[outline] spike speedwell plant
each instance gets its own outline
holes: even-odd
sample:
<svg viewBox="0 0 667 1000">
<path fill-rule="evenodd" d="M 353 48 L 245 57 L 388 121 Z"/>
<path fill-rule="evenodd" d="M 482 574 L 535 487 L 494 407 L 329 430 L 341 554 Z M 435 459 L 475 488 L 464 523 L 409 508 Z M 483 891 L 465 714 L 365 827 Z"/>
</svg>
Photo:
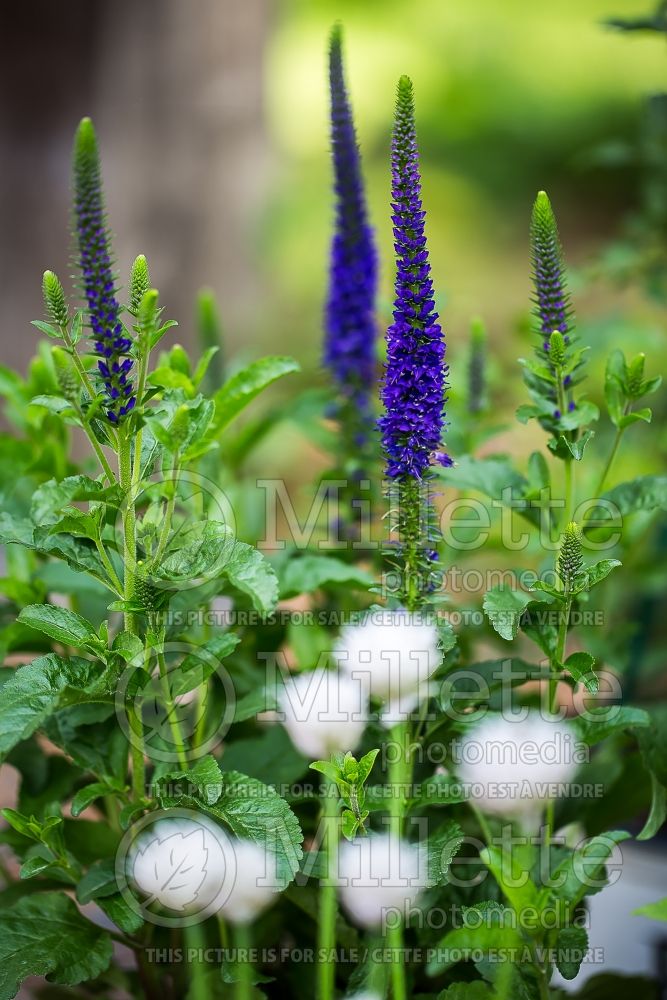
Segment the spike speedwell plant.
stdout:
<svg viewBox="0 0 667 1000">
<path fill-rule="evenodd" d="M 144 998 L 336 997 L 555 1000 L 554 972 L 573 980 L 589 947 L 581 906 L 607 883 L 605 867 L 633 828 L 643 840 L 658 832 L 667 814 L 665 735 L 654 713 L 598 694 L 605 661 L 618 664 L 598 633 L 587 648 L 584 610 L 608 610 L 625 540 L 595 561 L 588 549 L 609 537 L 590 515 L 588 484 L 610 480 L 622 434 L 652 417 L 637 401 L 659 388 L 644 359 L 614 352 L 607 367 L 605 397 L 614 435 L 601 461 L 587 426 L 598 413 L 580 394 L 584 355 L 576 341 L 556 220 L 546 195 L 537 195 L 531 229 L 537 348 L 524 367 L 532 403 L 518 417 L 535 417 L 549 436 L 547 456 L 565 461 L 567 484 L 551 557 L 542 552 L 533 505 L 551 491 L 550 465 L 536 450 L 525 474 L 501 456 L 458 455 L 455 466 L 442 448 L 448 375 L 426 240 L 412 83 L 404 76 L 398 84 L 391 155 L 396 294 L 383 377 L 375 384 L 373 314 L 377 260 L 367 217 L 351 110 L 343 79 L 340 28 L 332 34 L 329 63 L 337 224 L 331 259 L 325 355 L 336 385 L 344 453 L 351 466 L 371 468 L 374 436 L 383 449 L 393 529 L 382 590 L 351 548 L 336 555 L 293 545 L 267 558 L 252 544 L 247 511 L 255 503 L 237 471 L 270 420 L 235 421 L 264 388 L 299 367 L 285 355 L 256 360 L 224 380 L 217 315 L 209 292 L 198 300 L 203 356 L 194 364 L 182 346 L 162 340 L 169 333 L 144 255 L 135 257 L 124 294 L 114 268 L 95 130 L 85 118 L 75 138 L 73 228 L 82 305 L 77 308 L 53 270 L 43 273 L 46 320 L 34 323 L 46 338 L 25 379 L 6 371 L 0 383 L 13 433 L 0 433 L 5 500 L 0 532 L 7 559 L 0 644 L 9 658 L 0 687 L 0 753 L 21 778 L 2 838 L 15 857 L 4 864 L 0 926 L 0 1000 L 14 996 L 28 975 L 47 977 L 39 996 L 60 996 L 63 990 Z M 531 589 L 505 584 L 491 588 L 482 599 L 489 626 L 466 625 L 456 637 L 444 614 L 436 569 L 445 552 L 436 523 L 436 483 L 504 497 L 535 532 L 525 553 L 526 568 L 540 570 Z M 601 498 L 627 515 L 666 507 L 665 477 L 648 475 L 613 485 Z M 482 371 L 481 336 L 475 336 L 466 419 L 482 424 L 494 392 Z M 337 612 L 322 625 L 271 616 L 279 598 Z M 80 467 L 72 455 L 71 429 L 91 447 Z M 604 793 L 591 801 L 577 791 L 594 774 Z M 338 627 L 346 600 L 366 611 Z M 240 503 L 226 505 L 219 485 L 232 483 Z M 607 975 L 592 992 L 626 989 Z M 290 665 L 276 691 L 274 664 Z M 318 803 L 311 784 L 313 772 L 324 779 Z M 631 808 L 614 790 L 634 788 Z M 611 815 L 621 828 L 605 832 Z"/>
</svg>

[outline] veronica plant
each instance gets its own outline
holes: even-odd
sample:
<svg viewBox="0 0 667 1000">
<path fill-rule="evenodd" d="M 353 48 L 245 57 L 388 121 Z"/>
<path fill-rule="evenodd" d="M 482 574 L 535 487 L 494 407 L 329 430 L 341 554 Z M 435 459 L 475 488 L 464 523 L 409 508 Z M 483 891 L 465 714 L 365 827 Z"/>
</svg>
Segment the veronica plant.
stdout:
<svg viewBox="0 0 667 1000">
<path fill-rule="evenodd" d="M 503 456 L 461 456 L 455 468 L 441 449 L 447 376 L 444 339 L 435 308 L 425 234 L 411 82 L 399 82 L 392 148 L 392 205 L 396 258 L 394 317 L 388 332 L 380 427 L 396 527 L 393 561 L 399 587 L 338 632 L 348 592 L 361 608 L 379 592 L 372 574 L 349 557 L 288 546 L 267 558 L 233 527 L 258 495 L 238 474 L 241 463 L 275 423 L 270 411 L 243 423 L 244 409 L 269 385 L 299 367 L 288 357 L 260 358 L 223 380 L 218 321 L 210 294 L 198 302 L 202 357 L 164 339 L 169 332 L 144 256 L 135 257 L 125 293 L 114 274 L 95 132 L 85 119 L 75 141 L 75 237 L 84 308 L 77 308 L 52 270 L 42 280 L 47 319 L 34 323 L 46 337 L 25 378 L 5 370 L 0 387 L 14 436 L 0 430 L 6 575 L 0 579 L 0 647 L 10 655 L 0 689 L 0 754 L 19 774 L 16 808 L 4 810 L 6 860 L 0 930 L 0 1000 L 14 996 L 27 975 L 46 976 L 45 997 L 72 988 L 106 996 L 223 998 L 359 995 L 405 1000 L 411 995 L 451 1000 L 556 1000 L 553 971 L 573 980 L 589 947 L 581 904 L 606 884 L 605 867 L 633 828 L 648 840 L 667 817 L 665 735 L 653 711 L 598 692 L 607 656 L 604 635 L 585 630 L 584 609 L 607 614 L 624 542 L 593 558 L 588 545 L 608 537 L 586 513 L 571 515 L 572 489 L 550 553 L 537 544 L 535 503 L 550 490 L 550 467 L 541 451 L 530 455 L 525 475 Z M 511 508 L 533 529 L 523 551 L 532 585 L 501 583 L 481 599 L 488 624 L 464 624 L 457 639 L 444 617 L 435 585 L 437 546 L 431 490 L 435 476 L 460 490 L 468 486 Z M 592 410 L 579 391 L 584 356 L 575 340 L 559 237 L 548 199 L 540 195 L 532 226 L 538 345 L 536 359 L 523 365 L 533 402 L 519 417 L 535 417 L 549 434 L 550 458 L 582 462 Z M 341 376 L 339 403 L 358 399 L 363 434 L 370 427 L 370 385 L 352 383 L 351 344 L 372 374 L 368 339 L 358 338 L 373 277 L 354 135 L 342 78 L 339 30 L 330 45 L 341 240 L 333 245 L 340 283 L 330 302 L 340 339 L 326 347 Z M 599 485 L 607 486 L 622 432 L 651 416 L 636 403 L 658 387 L 640 355 L 630 360 L 615 352 L 607 368 L 606 401 L 615 434 Z M 647 475 L 613 485 L 603 496 L 625 516 L 646 516 L 667 504 L 664 476 Z M 334 613 L 312 623 L 272 614 L 279 600 Z M 480 358 L 472 356 L 469 402 L 479 425 Z M 368 439 L 348 438 L 348 459 L 365 461 Z M 270 686 L 268 663 L 285 665 L 282 689 Z M 603 785 L 605 795 L 588 800 L 576 788 Z M 323 795 L 311 787 L 309 767 L 324 779 Z M 123 960 L 112 967 L 114 944 L 125 947 Z M 79 465 L 82 432 L 91 447 Z M 614 987 L 607 976 L 598 985 L 606 997 Z M 317 941 L 316 960 L 302 962 Z"/>
<path fill-rule="evenodd" d="M 395 298 L 393 322 L 387 332 L 387 358 L 382 385 L 383 415 L 379 421 L 392 502 L 397 504 L 396 532 L 398 536 L 394 551 L 394 561 L 401 580 L 399 598 L 409 610 L 415 610 L 432 588 L 431 573 L 437 554 L 433 512 L 429 492 L 429 483 L 433 462 L 451 466 L 451 458 L 441 451 L 446 387 L 445 343 L 435 308 L 422 205 L 412 83 L 408 77 L 402 77 L 398 85 L 392 145 L 392 217 L 396 256 Z"/>
</svg>

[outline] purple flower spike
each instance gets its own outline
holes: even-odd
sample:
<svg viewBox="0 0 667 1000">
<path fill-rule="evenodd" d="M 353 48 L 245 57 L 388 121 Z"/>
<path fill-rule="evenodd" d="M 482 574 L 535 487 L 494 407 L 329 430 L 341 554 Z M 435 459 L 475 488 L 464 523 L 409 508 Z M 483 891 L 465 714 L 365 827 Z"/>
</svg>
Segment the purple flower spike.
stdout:
<svg viewBox="0 0 667 1000">
<path fill-rule="evenodd" d="M 345 84 L 342 55 L 342 34 L 340 26 L 336 24 L 331 35 L 329 58 L 331 114 L 331 139 L 335 182 L 336 212 L 335 233 L 332 241 L 329 289 L 326 310 L 326 336 L 324 348 L 324 362 L 332 375 L 339 395 L 336 415 L 340 417 L 344 433 L 353 449 L 361 448 L 368 440 L 371 426 L 372 394 L 375 377 L 375 324 L 374 311 L 377 280 L 377 255 L 368 219 L 361 173 L 361 164 L 350 103 Z"/>
<path fill-rule="evenodd" d="M 448 462 L 440 451 L 446 387 L 445 342 L 434 306 L 433 291 L 424 226 L 412 86 L 410 79 L 404 76 L 399 80 L 392 147 L 392 215 L 397 265 L 395 284 L 394 321 L 387 331 L 387 360 L 382 388 L 385 413 L 379 422 L 386 459 L 386 474 L 391 480 L 421 479 L 428 474 L 435 452 L 441 465 Z"/>
<path fill-rule="evenodd" d="M 116 425 L 135 406 L 136 400 L 130 375 L 134 363 L 129 355 L 132 343 L 126 336 L 120 317 L 121 308 L 117 300 L 109 246 L 109 235 L 106 227 L 97 139 L 91 120 L 84 117 L 76 133 L 73 157 L 75 233 L 79 254 L 79 261 L 95 353 L 99 358 L 98 369 L 106 396 L 106 408 L 109 421 Z"/>
<path fill-rule="evenodd" d="M 533 208 L 531 223 L 531 247 L 534 291 L 534 313 L 539 325 L 539 330 L 548 339 L 553 331 L 557 330 L 564 335 L 567 343 L 569 334 L 572 329 L 572 311 L 569 294 L 566 286 L 565 265 L 556 221 L 550 201 L 546 193 L 542 191 L 538 193 Z M 542 348 L 547 351 L 549 347 L 545 343 Z"/>
</svg>

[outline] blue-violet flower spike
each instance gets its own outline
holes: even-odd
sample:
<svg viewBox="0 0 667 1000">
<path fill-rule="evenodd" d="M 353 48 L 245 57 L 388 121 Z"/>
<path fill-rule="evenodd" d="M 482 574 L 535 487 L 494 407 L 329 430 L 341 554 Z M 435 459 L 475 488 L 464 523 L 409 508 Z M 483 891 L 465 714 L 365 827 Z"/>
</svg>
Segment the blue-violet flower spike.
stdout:
<svg viewBox="0 0 667 1000">
<path fill-rule="evenodd" d="M 79 254 L 79 261 L 95 353 L 98 357 L 98 367 L 106 397 L 106 410 L 109 421 L 117 425 L 136 403 L 131 377 L 132 361 L 130 355 L 131 341 L 126 335 L 120 320 L 121 307 L 117 299 L 105 216 L 99 155 L 96 135 L 91 120 L 84 117 L 79 126 L 75 137 L 73 163 L 75 231 Z"/>
<path fill-rule="evenodd" d="M 439 451 L 443 428 L 446 385 L 445 342 L 435 309 L 424 227 L 425 213 L 422 208 L 412 82 L 405 76 L 399 80 L 392 145 L 392 215 L 397 265 L 395 284 L 394 321 L 387 331 L 387 359 L 381 394 L 385 411 L 379 422 L 385 455 L 387 476 L 392 480 L 421 479 L 427 475 L 433 460 L 450 465 L 448 457 Z"/>
<path fill-rule="evenodd" d="M 375 325 L 374 310 L 377 280 L 377 255 L 368 218 L 361 173 L 361 163 L 350 103 L 345 84 L 342 55 L 342 31 L 337 24 L 331 34 L 329 58 L 331 116 L 331 135 L 335 192 L 335 231 L 332 242 L 329 287 L 325 316 L 326 334 L 324 349 L 324 362 L 331 373 L 340 396 L 340 416 L 351 445 L 360 447 L 367 438 L 371 422 L 371 402 L 375 373 Z"/>
<path fill-rule="evenodd" d="M 570 299 L 566 284 L 564 259 L 555 216 L 549 199 L 545 191 L 539 191 L 533 207 L 531 221 L 531 243 L 532 275 L 534 287 L 534 313 L 539 325 L 539 330 L 543 340 L 548 340 L 553 331 L 558 331 L 563 334 L 567 343 L 573 328 L 573 317 Z"/>
</svg>

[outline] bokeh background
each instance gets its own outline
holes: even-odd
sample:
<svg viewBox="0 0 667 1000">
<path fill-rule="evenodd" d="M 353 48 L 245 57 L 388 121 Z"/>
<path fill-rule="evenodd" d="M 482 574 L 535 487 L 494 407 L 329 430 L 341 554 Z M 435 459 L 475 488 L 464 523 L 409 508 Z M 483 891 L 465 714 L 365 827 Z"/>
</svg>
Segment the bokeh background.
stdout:
<svg viewBox="0 0 667 1000">
<path fill-rule="evenodd" d="M 180 324 L 176 339 L 196 349 L 196 290 L 206 285 L 216 294 L 230 366 L 266 352 L 294 354 L 302 365 L 301 387 L 323 383 L 320 358 L 332 209 L 325 54 L 329 29 L 336 19 L 345 26 L 347 72 L 362 152 L 371 214 L 381 251 L 380 327 L 390 321 L 392 272 L 388 158 L 395 83 L 402 72 L 413 76 L 416 95 L 428 235 L 438 303 L 447 336 L 452 385 L 451 424 L 462 402 L 471 318 L 482 316 L 489 333 L 489 391 L 493 420 L 502 424 L 525 397 L 516 358 L 530 350 L 528 228 L 531 204 L 538 189 L 548 190 L 557 213 L 568 262 L 580 334 L 591 347 L 590 392 L 598 404 L 605 356 L 612 347 L 647 352 L 649 376 L 664 369 L 667 292 L 667 13 L 649 0 L 560 0 L 551 4 L 509 0 L 144 0 L 36 0 L 4 9 L 0 66 L 0 276 L 0 343 L 3 363 L 24 370 L 38 340 L 29 320 L 42 317 L 40 281 L 45 266 L 69 275 L 69 162 L 73 131 L 83 114 L 94 117 L 101 145 L 109 215 L 121 277 L 137 252 L 145 252 L 166 309 Z M 638 601 L 615 631 L 619 670 L 633 668 L 638 693 L 655 700 L 665 697 L 663 600 L 667 538 L 663 528 L 645 532 L 639 523 L 634 582 L 614 598 L 621 605 L 631 593 Z M 660 929 L 638 918 L 619 936 L 614 916 L 667 893 L 660 847 L 645 847 L 635 855 L 630 874 L 604 895 L 596 920 L 619 969 L 654 969 Z M 303 485 L 327 462 L 296 429 L 286 424 L 255 455 L 264 475 L 284 475 Z M 654 428 L 637 425 L 628 431 L 614 475 L 615 481 L 665 469 L 664 402 L 654 396 Z M 484 444 L 485 452 L 512 451 L 520 458 L 545 442 L 537 426 L 515 427 Z M 605 455 L 613 429 L 603 419 L 596 443 Z"/>
</svg>

